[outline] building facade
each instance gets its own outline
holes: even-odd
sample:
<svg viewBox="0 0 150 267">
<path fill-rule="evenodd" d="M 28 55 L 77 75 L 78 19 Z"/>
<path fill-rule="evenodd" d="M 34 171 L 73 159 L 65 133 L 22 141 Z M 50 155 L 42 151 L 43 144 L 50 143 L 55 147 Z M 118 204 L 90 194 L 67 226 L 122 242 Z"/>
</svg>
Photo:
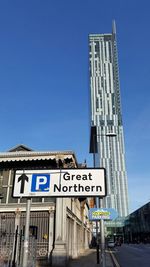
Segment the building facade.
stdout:
<svg viewBox="0 0 150 267">
<path fill-rule="evenodd" d="M 143 206 L 136 210 L 126 217 L 125 224 L 124 228 L 125 242 L 132 243 L 142 243 L 140 242 L 146 243 L 150 243 L 150 201 Z"/>
<path fill-rule="evenodd" d="M 31 198 L 30 226 L 29 255 L 29 261 L 28 266 L 30 266 L 30 262 L 47 259 L 54 265 L 66 266 L 66 261 L 70 258 L 75 258 L 88 247 L 91 237 L 90 225 L 88 221 L 88 204 L 86 198 L 75 198 L 37 197 Z M 74 168 L 78 168 L 78 164 L 74 153 L 70 151 L 61 151 L 53 152 L 49 151 L 41 152 L 32 150 L 23 145 L 20 145 L 7 152 L 0 153 L 0 237 L 0 260 L 9 261 L 12 265 L 8 266 L 22 266 L 23 246 L 25 224 L 26 212 L 26 198 L 15 198 L 12 196 L 14 181 L 15 170 L 38 170 L 51 169 Z M 13 265 L 14 261 L 17 265 Z"/>
<path fill-rule="evenodd" d="M 107 208 L 115 208 L 121 217 L 128 215 L 128 194 L 127 177 L 125 163 L 125 156 L 124 139 L 122 118 L 120 98 L 119 72 L 118 67 L 117 44 L 115 22 L 113 22 L 113 29 L 111 34 L 89 34 L 89 59 L 90 81 L 90 96 L 91 102 L 90 106 L 91 110 L 91 126 L 96 126 L 96 139 L 98 151 L 95 151 L 95 166 L 106 167 L 107 181 L 107 196 L 104 201 Z"/>
</svg>

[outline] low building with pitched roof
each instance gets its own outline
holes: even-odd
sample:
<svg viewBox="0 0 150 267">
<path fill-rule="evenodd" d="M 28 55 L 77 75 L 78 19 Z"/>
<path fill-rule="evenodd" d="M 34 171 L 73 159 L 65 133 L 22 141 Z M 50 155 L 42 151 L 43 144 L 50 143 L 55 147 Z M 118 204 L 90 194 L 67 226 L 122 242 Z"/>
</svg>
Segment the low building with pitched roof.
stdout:
<svg viewBox="0 0 150 267">
<path fill-rule="evenodd" d="M 65 265 L 68 259 L 78 257 L 79 254 L 87 248 L 91 239 L 91 226 L 88 220 L 88 203 L 86 198 L 72 198 L 38 197 L 31 198 L 30 227 L 29 258 L 32 262 L 35 259 L 49 259 L 55 265 Z M 79 168 L 75 154 L 71 151 L 35 151 L 24 145 L 19 145 L 6 152 L 0 153 L 0 232 L 1 236 L 0 247 L 0 255 L 1 255 L 11 262 L 14 261 L 19 265 L 22 261 L 24 232 L 26 213 L 26 198 L 14 198 L 12 195 L 15 171 L 18 170 L 35 170 L 69 168 Z"/>
</svg>

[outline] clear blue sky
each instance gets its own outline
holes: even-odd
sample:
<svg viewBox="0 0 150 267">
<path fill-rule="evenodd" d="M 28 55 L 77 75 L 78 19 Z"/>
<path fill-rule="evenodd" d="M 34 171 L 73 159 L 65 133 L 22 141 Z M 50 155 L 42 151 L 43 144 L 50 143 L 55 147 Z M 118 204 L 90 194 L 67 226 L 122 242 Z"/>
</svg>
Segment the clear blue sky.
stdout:
<svg viewBox="0 0 150 267">
<path fill-rule="evenodd" d="M 136 209 L 150 200 L 150 160 L 149 156 L 150 144 L 150 107 L 149 103 L 150 97 L 150 6 L 149 0 L 138 1 L 134 0 L 110 0 L 106 1 L 94 0 L 4 0 L 0 2 L 0 121 L 1 125 L 0 136 L 0 151 L 5 151 L 18 144 L 22 143 L 36 150 L 73 150 L 76 154 L 78 161 L 83 162 L 86 158 L 88 163 L 92 167 L 92 157 L 88 154 L 89 138 L 89 88 L 88 65 L 88 33 L 107 33 L 111 32 L 112 19 L 116 19 L 119 59 L 122 105 L 125 138 L 126 160 L 129 188 L 130 210 Z"/>
</svg>

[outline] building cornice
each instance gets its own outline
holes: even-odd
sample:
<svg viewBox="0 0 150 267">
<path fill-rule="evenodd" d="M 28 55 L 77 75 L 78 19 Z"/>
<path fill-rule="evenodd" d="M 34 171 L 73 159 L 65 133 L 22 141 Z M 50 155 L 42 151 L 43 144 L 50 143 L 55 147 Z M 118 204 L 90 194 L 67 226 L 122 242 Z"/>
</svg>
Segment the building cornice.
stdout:
<svg viewBox="0 0 150 267">
<path fill-rule="evenodd" d="M 39 160 L 53 160 L 70 158 L 74 158 L 74 160 L 77 164 L 77 161 L 75 155 L 72 151 L 52 151 L 54 152 L 48 151 L 19 151 L 15 152 L 8 152 L 0 153 L 0 162 L 13 161 L 22 161 Z"/>
</svg>

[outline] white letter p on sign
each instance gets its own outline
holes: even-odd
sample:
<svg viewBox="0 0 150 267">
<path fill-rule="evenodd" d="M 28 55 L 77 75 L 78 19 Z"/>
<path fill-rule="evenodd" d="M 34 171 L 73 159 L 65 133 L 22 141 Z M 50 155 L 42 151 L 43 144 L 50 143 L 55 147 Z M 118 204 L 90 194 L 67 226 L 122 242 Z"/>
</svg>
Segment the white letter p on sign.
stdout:
<svg viewBox="0 0 150 267">
<path fill-rule="evenodd" d="M 41 186 L 46 184 L 47 182 L 47 177 L 45 176 L 37 176 L 36 179 L 36 191 L 40 190 Z"/>
</svg>

